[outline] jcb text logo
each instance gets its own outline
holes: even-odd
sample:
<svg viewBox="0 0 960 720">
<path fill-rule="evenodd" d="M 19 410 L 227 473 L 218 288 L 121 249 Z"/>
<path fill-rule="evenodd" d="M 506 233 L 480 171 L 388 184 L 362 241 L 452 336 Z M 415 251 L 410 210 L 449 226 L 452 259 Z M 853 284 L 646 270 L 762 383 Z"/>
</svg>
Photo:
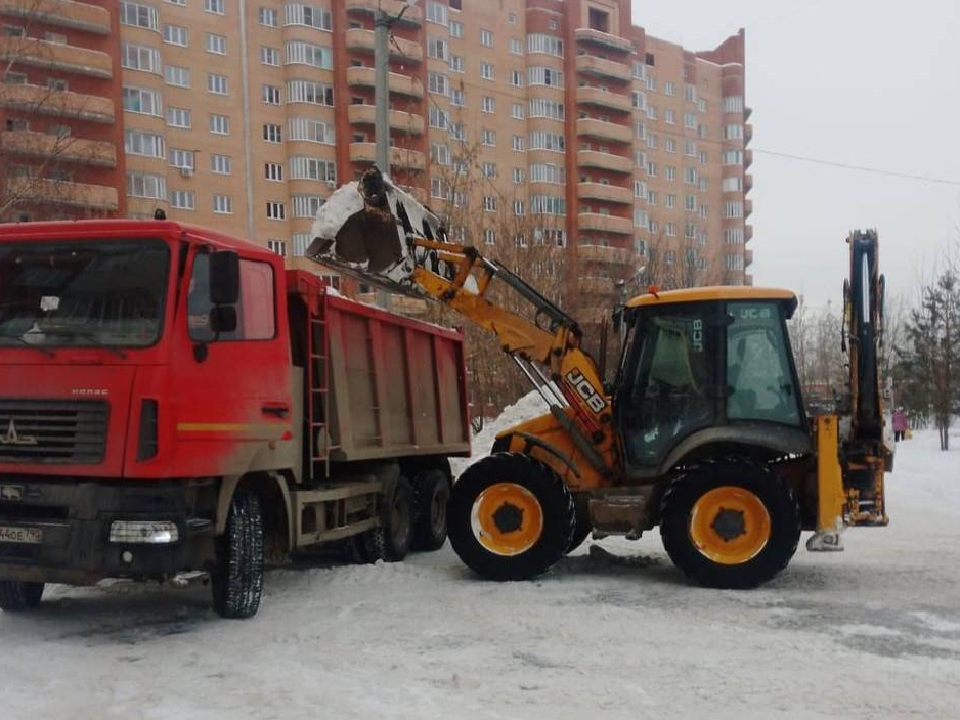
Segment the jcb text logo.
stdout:
<svg viewBox="0 0 960 720">
<path fill-rule="evenodd" d="M 574 387 L 578 393 L 592 411 L 600 414 L 607 406 L 606 400 L 602 396 L 583 375 L 579 370 L 572 370 L 566 374 L 566 378 Z"/>
</svg>

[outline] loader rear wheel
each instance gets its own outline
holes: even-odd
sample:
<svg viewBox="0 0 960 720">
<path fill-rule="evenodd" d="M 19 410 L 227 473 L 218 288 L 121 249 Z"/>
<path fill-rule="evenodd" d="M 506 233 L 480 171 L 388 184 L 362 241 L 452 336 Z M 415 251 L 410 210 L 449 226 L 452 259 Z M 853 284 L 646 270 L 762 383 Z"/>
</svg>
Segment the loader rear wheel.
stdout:
<svg viewBox="0 0 960 720">
<path fill-rule="evenodd" d="M 397 478 L 392 492 L 386 500 L 382 513 L 380 526 L 366 532 L 361 536 L 362 556 L 366 561 L 372 563 L 382 559 L 388 562 L 402 561 L 410 549 L 413 532 L 412 524 L 413 520 L 412 491 L 409 481 L 402 475 Z"/>
<path fill-rule="evenodd" d="M 211 583 L 215 610 L 222 618 L 243 619 L 253 617 L 258 611 L 262 593 L 264 573 L 263 566 L 263 541 L 264 535 L 263 520 L 259 498 L 252 492 L 238 489 L 232 498 L 224 535 L 217 538 L 217 567 L 211 574 Z"/>
<path fill-rule="evenodd" d="M 33 609 L 40 605 L 45 586 L 43 582 L 28 582 L 4 580 L 0 582 L 0 609 L 9 612 L 20 612 Z"/>
<path fill-rule="evenodd" d="M 591 533 L 593 529 L 589 515 L 588 504 L 588 498 L 575 498 L 575 529 L 565 553 L 568 554 L 578 548 Z"/>
<path fill-rule="evenodd" d="M 446 474 L 440 470 L 431 470 L 420 474 L 415 478 L 413 486 L 413 512 L 414 516 L 413 539 L 413 548 L 422 551 L 435 551 L 443 546 L 447 538 L 447 505 L 450 494 L 450 487 Z"/>
<path fill-rule="evenodd" d="M 575 508 L 571 493 L 556 473 L 542 462 L 524 455 L 512 453 L 497 453 L 479 461 L 466 470 L 453 487 L 448 508 L 450 541 L 455 551 L 470 568 L 485 578 L 500 581 L 529 579 L 545 572 L 562 557 L 575 532 Z"/>
<path fill-rule="evenodd" d="M 727 461 L 695 466 L 673 481 L 663 498 L 660 531 L 664 546 L 672 561 L 691 578 L 707 587 L 726 588 L 751 588 L 768 581 L 784 569 L 796 550 L 801 528 L 798 506 L 788 485 L 767 468 L 747 462 Z"/>
</svg>

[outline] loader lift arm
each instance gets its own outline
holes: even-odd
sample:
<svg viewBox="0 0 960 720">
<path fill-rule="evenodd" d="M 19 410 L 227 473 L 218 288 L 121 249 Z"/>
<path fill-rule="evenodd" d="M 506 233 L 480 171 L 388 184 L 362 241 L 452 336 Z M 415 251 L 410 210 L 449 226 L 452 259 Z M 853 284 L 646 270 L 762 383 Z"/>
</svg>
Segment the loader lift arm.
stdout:
<svg viewBox="0 0 960 720">
<path fill-rule="evenodd" d="M 342 186 L 319 211 L 307 257 L 344 273 L 392 291 L 435 299 L 496 335 L 504 352 L 510 356 L 548 404 L 554 416 L 589 463 L 605 477 L 613 472 L 614 440 L 610 399 L 604 395 L 602 380 L 595 361 L 582 349 L 582 332 L 577 322 L 510 270 L 471 247 L 449 242 L 441 220 L 417 201 L 385 179 L 375 167 L 365 172 L 359 182 Z M 532 307 L 532 321 L 489 300 L 488 291 L 494 278 L 507 285 Z"/>
</svg>

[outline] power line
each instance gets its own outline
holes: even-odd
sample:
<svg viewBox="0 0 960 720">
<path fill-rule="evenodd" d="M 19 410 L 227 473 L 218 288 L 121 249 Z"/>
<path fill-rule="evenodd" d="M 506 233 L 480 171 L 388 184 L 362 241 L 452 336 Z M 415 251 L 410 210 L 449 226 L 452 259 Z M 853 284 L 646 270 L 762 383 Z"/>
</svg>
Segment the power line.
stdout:
<svg viewBox="0 0 960 720">
<path fill-rule="evenodd" d="M 763 154 L 840 168 L 856 170 L 917 181 L 955 186 L 960 186 L 960 181 L 917 175 L 889 170 L 832 161 L 773 151 L 751 148 L 756 153 Z"/>
</svg>

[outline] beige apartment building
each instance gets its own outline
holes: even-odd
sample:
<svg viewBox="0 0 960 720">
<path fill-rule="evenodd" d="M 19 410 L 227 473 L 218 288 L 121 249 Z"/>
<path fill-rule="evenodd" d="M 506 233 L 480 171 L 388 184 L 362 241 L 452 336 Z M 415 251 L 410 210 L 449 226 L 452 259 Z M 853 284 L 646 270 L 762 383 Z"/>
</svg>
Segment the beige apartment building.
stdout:
<svg viewBox="0 0 960 720">
<path fill-rule="evenodd" d="M 612 278 L 626 277 L 656 254 L 660 265 L 684 265 L 705 281 L 750 284 L 750 140 L 749 109 L 744 104 L 743 31 L 708 52 L 694 52 L 647 34 L 632 15 L 629 0 L 421 0 L 412 8 L 397 0 L 379 0 L 379 6 L 395 17 L 390 53 L 392 178 L 438 209 L 466 209 L 470 219 L 507 214 L 524 219 L 531 236 L 516 241 L 564 246 L 576 263 L 581 290 L 600 295 L 615 293 Z M 115 167 L 125 170 L 126 214 L 151 218 L 159 206 L 169 217 L 253 238 L 296 262 L 308 243 L 313 214 L 337 184 L 356 177 L 374 158 L 374 14 L 378 0 L 132 0 L 95 4 L 116 13 L 119 47 L 110 76 L 121 85 L 123 152 Z M 495 222 L 480 229 L 452 230 L 471 243 L 495 242 Z M 477 172 L 482 180 L 467 193 L 457 192 L 451 177 Z M 48 0 L 72 10 L 85 4 L 71 0 Z"/>
</svg>

